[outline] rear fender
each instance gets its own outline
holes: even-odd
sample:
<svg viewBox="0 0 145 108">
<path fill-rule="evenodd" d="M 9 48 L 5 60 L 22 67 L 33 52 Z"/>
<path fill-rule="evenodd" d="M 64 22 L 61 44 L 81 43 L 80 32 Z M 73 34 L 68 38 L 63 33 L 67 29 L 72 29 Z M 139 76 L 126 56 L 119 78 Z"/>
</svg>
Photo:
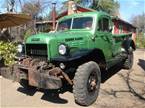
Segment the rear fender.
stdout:
<svg viewBox="0 0 145 108">
<path fill-rule="evenodd" d="M 126 40 L 122 43 L 122 47 L 128 52 L 128 51 L 131 46 L 133 50 L 136 50 L 136 46 L 133 40 L 131 39 L 127 40 Z"/>
</svg>

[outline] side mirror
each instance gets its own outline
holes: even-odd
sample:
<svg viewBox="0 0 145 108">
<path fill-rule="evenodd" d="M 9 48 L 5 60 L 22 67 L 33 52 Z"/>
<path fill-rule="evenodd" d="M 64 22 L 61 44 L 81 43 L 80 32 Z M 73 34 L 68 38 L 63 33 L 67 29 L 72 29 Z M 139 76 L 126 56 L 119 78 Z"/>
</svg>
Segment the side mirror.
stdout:
<svg viewBox="0 0 145 108">
<path fill-rule="evenodd" d="M 109 32 L 112 32 L 113 29 L 111 25 L 109 28 Z"/>
</svg>

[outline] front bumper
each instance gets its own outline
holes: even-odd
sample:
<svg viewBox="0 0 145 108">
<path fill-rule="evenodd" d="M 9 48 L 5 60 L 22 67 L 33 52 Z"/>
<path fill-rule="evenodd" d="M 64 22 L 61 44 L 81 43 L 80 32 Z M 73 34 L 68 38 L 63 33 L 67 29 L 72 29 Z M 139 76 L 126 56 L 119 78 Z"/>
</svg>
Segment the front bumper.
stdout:
<svg viewBox="0 0 145 108">
<path fill-rule="evenodd" d="M 33 67 L 22 65 L 17 64 L 17 65 L 14 66 L 14 73 L 15 77 L 14 80 L 18 82 L 20 82 L 21 78 L 22 79 L 28 80 L 29 85 L 32 86 L 45 89 L 58 89 L 62 87 L 62 82 L 61 78 L 60 78 L 56 76 L 50 75 L 50 73 L 48 72 L 52 71 L 56 71 L 55 69 L 51 70 L 49 70 L 46 72 L 42 72 L 41 70 L 37 70 L 35 66 Z"/>
</svg>

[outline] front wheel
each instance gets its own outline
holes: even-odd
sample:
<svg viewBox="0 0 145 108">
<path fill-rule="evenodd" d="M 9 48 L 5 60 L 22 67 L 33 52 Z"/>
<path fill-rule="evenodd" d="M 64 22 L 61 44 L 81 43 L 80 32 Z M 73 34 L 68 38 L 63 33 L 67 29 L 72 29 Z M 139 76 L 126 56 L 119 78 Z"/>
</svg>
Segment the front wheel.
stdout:
<svg viewBox="0 0 145 108">
<path fill-rule="evenodd" d="M 100 87 L 101 79 L 101 74 L 99 66 L 95 62 L 91 61 L 89 62 L 84 64 L 78 67 L 77 72 L 75 74 L 74 81 L 73 90 L 74 96 L 76 103 L 81 104 L 79 105 L 87 106 L 91 104 L 97 100 L 95 99 L 97 99 Z"/>
</svg>

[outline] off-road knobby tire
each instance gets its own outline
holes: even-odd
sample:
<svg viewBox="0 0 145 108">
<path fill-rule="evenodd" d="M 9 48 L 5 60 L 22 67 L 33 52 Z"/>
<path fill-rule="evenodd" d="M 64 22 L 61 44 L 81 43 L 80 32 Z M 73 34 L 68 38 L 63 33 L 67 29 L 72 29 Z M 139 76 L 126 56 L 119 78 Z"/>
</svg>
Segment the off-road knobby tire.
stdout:
<svg viewBox="0 0 145 108">
<path fill-rule="evenodd" d="M 35 89 L 37 87 L 30 86 L 28 82 L 28 80 L 21 79 L 19 83 L 23 88 L 28 89 Z"/>
<path fill-rule="evenodd" d="M 125 61 L 123 65 L 123 68 L 126 69 L 131 69 L 133 65 L 134 56 L 133 55 L 133 49 L 131 47 L 128 51 L 126 60 Z"/>
<path fill-rule="evenodd" d="M 100 87 L 101 79 L 101 74 L 100 69 L 97 63 L 96 63 L 92 61 L 89 62 L 84 64 L 78 67 L 78 68 L 75 74 L 74 81 L 73 90 L 75 101 L 78 104 L 84 106 L 88 106 L 92 104 L 94 102 L 95 102 L 98 96 L 99 91 Z M 87 84 L 89 77 L 93 70 L 93 72 L 95 71 L 97 75 L 97 79 L 98 79 L 96 86 L 96 90 L 92 93 L 89 93 L 88 89 L 87 88 Z"/>
</svg>

